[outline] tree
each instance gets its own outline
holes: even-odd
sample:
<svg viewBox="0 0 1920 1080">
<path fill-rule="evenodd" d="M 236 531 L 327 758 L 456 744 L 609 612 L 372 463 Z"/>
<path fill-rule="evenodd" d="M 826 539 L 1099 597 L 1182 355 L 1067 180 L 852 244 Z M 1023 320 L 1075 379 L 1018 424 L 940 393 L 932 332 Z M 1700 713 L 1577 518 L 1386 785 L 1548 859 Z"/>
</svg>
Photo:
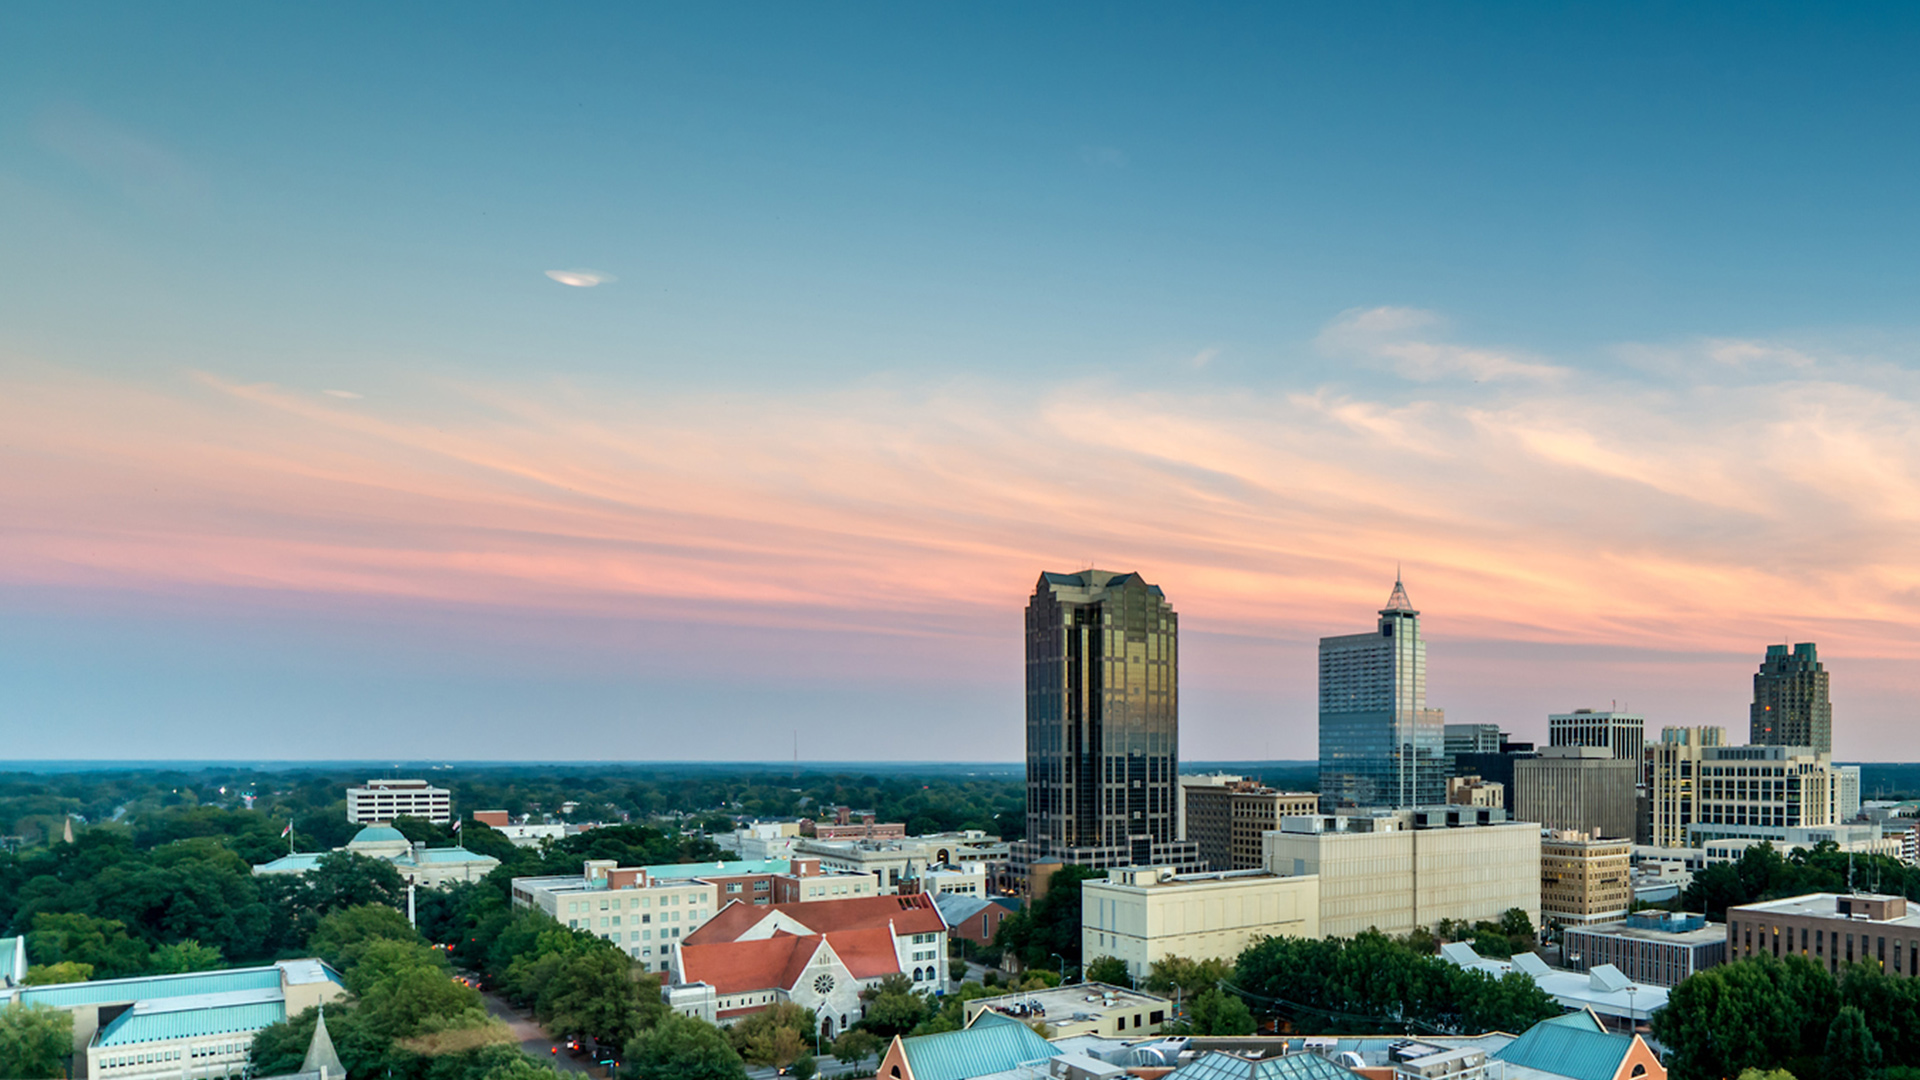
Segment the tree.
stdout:
<svg viewBox="0 0 1920 1080">
<path fill-rule="evenodd" d="M 1186 1000 L 1194 999 L 1206 990 L 1232 978 L 1234 971 L 1232 963 L 1223 959 L 1211 958 L 1198 961 L 1178 956 L 1169 956 L 1153 963 L 1145 983 L 1146 987 L 1155 993 L 1180 995 Z"/>
<path fill-rule="evenodd" d="M 69 961 L 90 965 L 99 978 L 115 978 L 142 973 L 147 969 L 149 958 L 148 947 L 128 936 L 124 922 L 74 913 L 41 913 L 34 917 L 27 943 L 29 957 L 37 963 L 52 964 Z"/>
<path fill-rule="evenodd" d="M 845 1032 L 834 1041 L 832 1051 L 835 1059 L 846 1065 L 856 1065 L 868 1058 L 878 1055 L 886 1049 L 886 1041 L 870 1031 L 860 1028 L 855 1028 Z"/>
<path fill-rule="evenodd" d="M 1784 1069 L 1763 1070 L 1750 1068 L 1739 1073 L 1738 1080 L 1797 1080 L 1794 1074 Z"/>
<path fill-rule="evenodd" d="M 30 966 L 23 980 L 24 984 L 32 986 L 49 985 L 90 981 L 94 970 L 93 965 L 72 961 L 63 961 L 59 963 Z"/>
<path fill-rule="evenodd" d="M 418 943 L 421 939 L 404 914 L 395 908 L 381 904 L 361 904 L 330 912 L 318 920 L 315 930 L 308 939 L 307 948 L 314 955 L 341 970 L 351 969 L 363 949 L 374 941 L 394 941 Z"/>
<path fill-rule="evenodd" d="M 720 1029 L 699 1019 L 669 1012 L 656 1025 L 629 1044 L 627 1054 L 630 1070 L 641 1080 L 745 1080 L 745 1066 Z"/>
<path fill-rule="evenodd" d="M 794 1060 L 789 1070 L 790 1074 L 797 1080 L 811 1080 L 817 1074 L 817 1061 L 811 1053 L 803 1053 Z"/>
<path fill-rule="evenodd" d="M 196 940 L 190 938 L 180 942 L 161 945 L 152 954 L 150 970 L 160 974 L 175 974 L 213 970 L 223 966 L 224 959 L 219 949 L 203 945 Z"/>
<path fill-rule="evenodd" d="M 72 1015 L 64 1010 L 36 1004 L 27 1004 L 0 1009 L 0 1076 L 25 1080 L 42 1080 L 65 1077 L 68 1060 L 73 1051 Z"/>
<path fill-rule="evenodd" d="M 884 977 L 880 983 L 861 992 L 861 997 L 867 1004 L 862 1026 L 886 1039 L 910 1033 L 931 1011 L 926 999 L 914 991 L 911 981 L 904 974 L 894 973 Z"/>
<path fill-rule="evenodd" d="M 649 978 L 644 985 L 633 978 L 633 961 L 612 945 L 590 940 L 590 946 L 567 954 L 543 990 L 535 1009 L 554 1030 L 586 1034 L 605 1047 L 624 1047 L 642 1027 L 640 1007 L 643 1001 L 652 1006 L 652 1012 L 661 1011 L 657 980 Z"/>
<path fill-rule="evenodd" d="M 729 1042 L 744 1060 L 751 1064 L 765 1066 L 788 1066 L 795 1062 L 811 1042 L 819 1023 L 813 1011 L 805 1009 L 792 1002 L 779 1002 L 733 1025 L 728 1031 Z"/>
<path fill-rule="evenodd" d="M 1832 1080 L 1865 1080 L 1874 1075 L 1882 1057 L 1881 1048 L 1869 1029 L 1864 1012 L 1849 1004 L 1840 1008 L 1828 1031 L 1824 1052 L 1827 1079 Z"/>
<path fill-rule="evenodd" d="M 302 877 L 308 903 L 316 919 L 334 911 L 359 905 L 378 904 L 398 910 L 404 903 L 406 885 L 392 862 L 345 851 L 336 851 L 321 858 L 315 868 Z"/>
<path fill-rule="evenodd" d="M 1092 960 L 1086 965 L 1084 981 L 1123 986 L 1129 985 L 1132 979 L 1130 971 L 1125 961 L 1111 956 L 1102 956 Z"/>
<path fill-rule="evenodd" d="M 1189 1011 L 1189 1024 L 1194 1035 L 1239 1036 L 1255 1034 L 1257 1026 L 1246 1003 L 1237 995 L 1218 988 L 1205 991 L 1194 999 Z"/>
<path fill-rule="evenodd" d="M 1105 877 L 1104 872 L 1080 865 L 1063 865 L 1050 876 L 1046 895 L 1005 919 L 996 931 L 995 945 L 1013 950 L 1024 967 L 1033 968 L 1048 964 L 1054 954 L 1059 954 L 1068 966 L 1077 965 L 1081 958 L 1081 883 L 1085 880 Z"/>
</svg>

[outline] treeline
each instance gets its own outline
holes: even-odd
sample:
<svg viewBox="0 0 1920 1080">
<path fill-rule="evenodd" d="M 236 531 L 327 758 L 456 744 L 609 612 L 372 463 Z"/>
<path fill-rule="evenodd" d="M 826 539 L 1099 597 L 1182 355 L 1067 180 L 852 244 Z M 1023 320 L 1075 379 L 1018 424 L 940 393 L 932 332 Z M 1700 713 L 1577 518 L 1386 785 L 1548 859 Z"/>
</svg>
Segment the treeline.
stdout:
<svg viewBox="0 0 1920 1080">
<path fill-rule="evenodd" d="M 1667 1006 L 1651 1016 L 1652 1035 L 1667 1049 L 1666 1063 L 1674 1080 L 1714 1080 L 1754 1071 L 1784 1070 L 1803 1080 L 1920 1080 L 1920 980 L 1892 977 L 1872 963 L 1857 963 L 1842 970 L 1837 978 L 1823 966 L 1796 954 L 1780 960 L 1765 954 L 1704 970 L 1683 980 L 1672 992 Z"/>
<path fill-rule="evenodd" d="M 1849 854 L 1840 850 L 1833 841 L 1825 841 L 1812 848 L 1796 848 L 1784 855 L 1768 842 L 1747 848 L 1737 861 L 1715 864 L 1697 872 L 1681 897 L 1681 909 L 1705 913 L 1712 919 L 1724 921 L 1726 908 L 1815 892 L 1845 893 L 1855 886 L 1920 901 L 1920 869 L 1886 856 Z"/>
</svg>

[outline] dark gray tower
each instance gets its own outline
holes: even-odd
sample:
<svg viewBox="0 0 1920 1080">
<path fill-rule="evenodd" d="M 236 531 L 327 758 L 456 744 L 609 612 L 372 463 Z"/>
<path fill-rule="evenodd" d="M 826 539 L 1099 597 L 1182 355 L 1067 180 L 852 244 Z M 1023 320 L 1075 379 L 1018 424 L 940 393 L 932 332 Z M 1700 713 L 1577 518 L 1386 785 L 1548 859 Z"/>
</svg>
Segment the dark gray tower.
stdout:
<svg viewBox="0 0 1920 1080">
<path fill-rule="evenodd" d="M 1026 837 L 1014 850 L 1014 861 L 1022 867 L 1048 857 L 1097 868 L 1133 865 L 1169 865 L 1184 869 L 1200 869 L 1196 846 L 1176 841 L 1175 794 L 1178 771 L 1178 618 L 1160 588 L 1145 582 L 1138 574 L 1089 570 L 1077 573 L 1042 573 L 1026 612 Z"/>
<path fill-rule="evenodd" d="M 1790 654 L 1786 644 L 1770 645 L 1754 680 L 1754 699 L 1750 712 L 1750 744 L 1807 747 L 1820 754 L 1832 754 L 1832 718 L 1828 675 L 1813 643 L 1793 644 Z"/>
</svg>

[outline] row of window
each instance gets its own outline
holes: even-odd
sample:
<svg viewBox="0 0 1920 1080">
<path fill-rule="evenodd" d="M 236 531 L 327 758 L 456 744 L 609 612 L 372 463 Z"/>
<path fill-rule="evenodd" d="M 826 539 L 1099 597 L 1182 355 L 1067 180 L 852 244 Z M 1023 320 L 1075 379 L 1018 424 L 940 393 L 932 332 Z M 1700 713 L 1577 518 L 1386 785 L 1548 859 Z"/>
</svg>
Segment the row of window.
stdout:
<svg viewBox="0 0 1920 1080">
<path fill-rule="evenodd" d="M 674 894 L 659 895 L 659 907 L 688 906 L 700 907 L 706 905 L 706 897 L 699 894 Z M 568 900 L 567 914 L 577 914 L 595 910 L 595 900 L 590 898 L 583 900 Z M 623 897 L 616 895 L 598 898 L 597 911 L 623 910 Z M 651 896 L 635 896 L 627 899 L 624 910 L 639 910 L 653 907 Z"/>
<path fill-rule="evenodd" d="M 652 929 L 640 930 L 624 931 L 628 936 L 623 940 L 632 941 L 647 941 L 655 938 Z M 682 936 L 681 927 L 661 927 L 658 936 L 663 940 Z M 598 935 L 610 941 L 621 942 L 623 931 L 617 929 Z M 575 929 L 588 929 L 585 927 L 574 926 L 575 920 L 569 920 L 569 927 Z"/>
<path fill-rule="evenodd" d="M 103 1070 L 169 1062 L 183 1060 L 183 1049 L 178 1047 L 140 1051 L 133 1051 L 101 1056 L 98 1063 Z M 187 1048 L 188 1060 L 197 1060 L 216 1057 L 236 1057 L 246 1054 L 251 1042 L 230 1041 L 197 1045 Z"/>
</svg>

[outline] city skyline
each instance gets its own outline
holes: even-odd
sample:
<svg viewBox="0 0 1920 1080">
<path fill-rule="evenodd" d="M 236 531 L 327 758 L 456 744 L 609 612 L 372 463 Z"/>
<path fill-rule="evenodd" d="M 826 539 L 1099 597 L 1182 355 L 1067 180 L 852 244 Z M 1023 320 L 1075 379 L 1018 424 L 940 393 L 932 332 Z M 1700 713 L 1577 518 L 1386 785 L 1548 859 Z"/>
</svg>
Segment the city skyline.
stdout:
<svg viewBox="0 0 1920 1080">
<path fill-rule="evenodd" d="M 527 732 L 565 729 L 579 752 L 612 759 L 751 760 L 802 758 L 965 759 L 1021 743 L 1020 608 L 1040 567 L 1138 571 L 1181 600 L 1183 756 L 1200 760 L 1315 758 L 1317 638 L 1347 626 L 1398 561 L 1426 611 L 1432 696 L 1456 723 L 1490 723 L 1543 743 L 1547 714 L 1616 702 L 1658 726 L 1741 725 L 1767 644 L 1816 641 L 1837 690 L 1836 759 L 1920 760 L 1908 712 L 1919 687 L 1920 334 L 1911 311 L 1920 210 L 1908 190 L 1920 149 L 1897 137 L 1920 107 L 1920 12 L 1631 6 L 1585 11 L 1205 7 L 1174 13 L 1065 4 L 1050 8 L 523 11 L 478 4 L 447 22 L 383 8 L 9 11 L 0 82 L 0 302 L 0 712 L 21 756 L 158 758 L 528 757 Z M 928 727 L 976 737 L 930 747 Z"/>
</svg>

